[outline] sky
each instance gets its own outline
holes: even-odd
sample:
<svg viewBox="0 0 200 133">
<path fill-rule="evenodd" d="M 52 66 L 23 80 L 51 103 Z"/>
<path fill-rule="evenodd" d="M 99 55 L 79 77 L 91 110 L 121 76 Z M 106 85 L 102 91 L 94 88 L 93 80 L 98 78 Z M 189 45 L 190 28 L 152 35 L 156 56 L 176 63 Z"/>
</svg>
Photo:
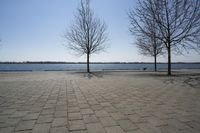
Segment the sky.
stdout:
<svg viewBox="0 0 200 133">
<path fill-rule="evenodd" d="M 56 61 L 79 62 L 87 61 L 85 56 L 76 56 L 73 52 L 68 50 L 64 45 L 66 42 L 65 38 L 63 37 L 66 32 L 73 23 L 76 10 L 79 5 L 80 0 L 0 0 L 0 40 L 1 38 L 0 47 L 0 61 Z M 91 0 L 91 6 L 96 16 L 102 19 L 107 24 L 109 35 L 108 47 L 105 52 L 95 54 L 91 56 L 91 61 L 98 62 L 153 62 L 153 58 L 140 55 L 137 49 L 134 45 L 135 39 L 128 30 L 129 24 L 127 13 L 130 8 L 136 7 L 136 0 Z M 181 55 L 172 54 L 172 61 L 177 62 L 200 62 L 200 55 L 194 52 L 190 52 L 189 54 Z M 163 62 L 167 62 L 167 56 L 165 55 L 158 58 L 158 61 Z"/>
</svg>

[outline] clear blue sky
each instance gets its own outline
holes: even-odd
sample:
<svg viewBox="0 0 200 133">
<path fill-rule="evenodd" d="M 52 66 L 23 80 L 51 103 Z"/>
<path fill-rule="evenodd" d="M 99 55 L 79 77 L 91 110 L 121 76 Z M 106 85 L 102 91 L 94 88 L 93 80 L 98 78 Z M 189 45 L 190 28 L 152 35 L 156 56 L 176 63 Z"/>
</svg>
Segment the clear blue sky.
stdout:
<svg viewBox="0 0 200 133">
<path fill-rule="evenodd" d="M 79 4 L 79 0 L 0 0 L 0 38 L 3 42 L 0 42 L 0 61 L 85 61 L 85 57 L 79 57 L 74 55 L 63 46 L 64 40 L 62 36 L 70 25 L 72 24 L 77 7 Z M 153 61 L 152 58 L 146 57 L 139 54 L 136 47 L 132 45 L 134 41 L 134 39 L 130 34 L 128 30 L 129 20 L 128 22 L 127 12 L 130 8 L 136 5 L 136 0 L 91 0 L 91 6 L 97 16 L 101 18 L 105 21 L 108 26 L 109 36 L 109 42 L 110 46 L 106 51 L 97 55 L 93 55 L 91 59 L 93 61 L 126 61 L 130 62 L 139 61 Z M 200 55 L 193 52 L 184 56 L 173 55 L 173 61 L 200 61 Z M 166 57 L 161 57 L 158 61 L 166 61 Z"/>
</svg>

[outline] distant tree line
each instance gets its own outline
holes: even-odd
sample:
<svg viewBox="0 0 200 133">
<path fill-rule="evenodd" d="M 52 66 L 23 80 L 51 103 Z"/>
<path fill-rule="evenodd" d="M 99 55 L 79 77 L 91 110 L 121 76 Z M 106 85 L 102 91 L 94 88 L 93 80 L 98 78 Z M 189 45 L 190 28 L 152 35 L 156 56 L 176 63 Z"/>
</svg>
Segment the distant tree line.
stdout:
<svg viewBox="0 0 200 133">
<path fill-rule="evenodd" d="M 4 61 L 6 62 L 0 62 L 0 64 L 87 64 L 87 62 L 70 62 L 54 61 L 28 61 L 18 62 L 14 61 L 16 62 Z M 152 64 L 152 62 L 90 62 L 90 64 Z M 200 64 L 200 62 L 173 62 L 173 64 Z M 157 64 L 167 64 L 164 62 L 157 62 Z"/>
</svg>

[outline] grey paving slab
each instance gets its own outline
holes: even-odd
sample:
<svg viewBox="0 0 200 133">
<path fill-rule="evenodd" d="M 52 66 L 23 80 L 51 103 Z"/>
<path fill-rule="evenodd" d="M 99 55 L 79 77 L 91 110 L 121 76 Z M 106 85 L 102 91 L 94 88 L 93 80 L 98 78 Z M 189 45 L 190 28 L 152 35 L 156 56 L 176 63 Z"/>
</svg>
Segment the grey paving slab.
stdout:
<svg viewBox="0 0 200 133">
<path fill-rule="evenodd" d="M 50 133 L 69 133 L 68 128 L 64 127 L 53 127 L 55 128 L 51 128 Z"/>
<path fill-rule="evenodd" d="M 56 111 L 55 113 L 55 117 L 67 117 L 67 111 Z"/>
<path fill-rule="evenodd" d="M 168 77 L 158 73 L 158 75 L 149 73 L 125 72 L 116 72 L 100 73 L 100 77 L 94 74 L 91 78 L 87 78 L 84 73 L 72 72 L 8 72 L 10 73 L 0 72 L 0 133 L 27 133 L 31 132 L 36 133 L 60 133 L 64 132 L 75 133 L 92 133 L 96 132 L 103 133 L 170 133 L 196 133 L 200 132 L 200 89 L 187 83 L 192 79 L 191 82 L 200 85 L 200 75 L 184 75 Z"/>
<path fill-rule="evenodd" d="M 100 123 L 89 123 L 91 124 L 87 124 L 87 127 L 88 133 L 105 133 L 105 129 L 103 127 Z"/>
<path fill-rule="evenodd" d="M 74 121 L 69 121 L 69 130 L 73 130 L 71 131 L 76 130 L 82 130 L 86 129 L 85 125 L 83 121 L 84 120 L 72 120 Z"/>
<path fill-rule="evenodd" d="M 161 133 L 161 130 L 158 128 L 153 126 L 148 123 L 140 123 L 136 125 L 144 132 L 147 133 Z"/>
<path fill-rule="evenodd" d="M 53 115 L 40 115 L 38 119 L 37 118 L 37 123 L 51 123 L 53 120 Z"/>
<path fill-rule="evenodd" d="M 15 131 L 25 130 L 29 130 L 33 129 L 33 128 L 35 124 L 36 120 L 32 120 L 28 121 L 24 121 L 18 122 L 20 123 L 16 126 Z"/>
<path fill-rule="evenodd" d="M 76 112 L 72 113 L 68 113 L 68 119 L 71 120 L 81 120 L 82 118 L 82 116 L 80 112 Z"/>
<path fill-rule="evenodd" d="M 104 110 L 97 110 L 99 111 L 95 111 L 95 115 L 98 117 L 106 117 L 110 116 L 109 113 Z"/>
<path fill-rule="evenodd" d="M 19 118 L 8 118 L 5 123 L 10 126 L 15 126 L 19 123 L 21 119 Z"/>
<path fill-rule="evenodd" d="M 125 133 L 122 128 L 119 127 L 121 126 L 114 126 L 110 127 L 107 127 L 105 128 L 107 133 Z"/>
<path fill-rule="evenodd" d="M 118 122 L 121 128 L 125 131 L 134 130 L 138 129 L 138 127 L 129 120 L 119 120 Z"/>
<path fill-rule="evenodd" d="M 78 131 L 70 131 L 70 133 L 88 133 L 88 131 L 86 130 L 82 130 Z"/>
<path fill-rule="evenodd" d="M 81 109 L 81 114 L 85 115 L 90 114 L 94 114 L 93 110 L 89 108 L 84 108 L 86 109 Z"/>
<path fill-rule="evenodd" d="M 55 118 L 52 123 L 52 127 L 65 126 L 69 125 L 68 124 L 67 118 Z"/>
<path fill-rule="evenodd" d="M 7 128 L 2 128 L 0 129 L 0 133 L 11 133 L 14 129 L 14 127 L 5 127 Z"/>
<path fill-rule="evenodd" d="M 30 113 L 28 114 L 21 119 L 25 120 L 35 120 L 39 117 L 39 113 Z"/>
<path fill-rule="evenodd" d="M 94 123 L 99 122 L 99 119 L 94 115 L 83 115 L 84 124 L 85 123 Z"/>
<path fill-rule="evenodd" d="M 115 120 L 111 117 L 104 117 L 100 118 L 100 120 L 103 126 L 106 127 L 118 125 Z"/>
<path fill-rule="evenodd" d="M 50 124 L 44 123 L 46 124 L 36 124 L 33 129 L 32 133 L 49 133 L 50 131 Z"/>
</svg>

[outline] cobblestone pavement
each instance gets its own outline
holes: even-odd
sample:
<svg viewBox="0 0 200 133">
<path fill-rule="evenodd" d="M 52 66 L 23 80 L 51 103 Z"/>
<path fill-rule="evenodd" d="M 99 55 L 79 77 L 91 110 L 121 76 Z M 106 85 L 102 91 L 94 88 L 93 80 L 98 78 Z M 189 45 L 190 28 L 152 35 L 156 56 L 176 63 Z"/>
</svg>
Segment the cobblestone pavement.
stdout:
<svg viewBox="0 0 200 133">
<path fill-rule="evenodd" d="M 138 75 L 130 72 L 116 73 L 95 74 L 89 77 L 83 73 L 76 73 L 72 74 L 65 72 L 27 72 L 22 73 L 0 73 L 0 133 L 80 133 L 178 133 L 200 133 L 200 98 L 199 77 L 197 76 L 170 77 L 162 76 L 152 76 Z M 192 83 L 196 83 L 196 86 L 191 86 Z"/>
</svg>

